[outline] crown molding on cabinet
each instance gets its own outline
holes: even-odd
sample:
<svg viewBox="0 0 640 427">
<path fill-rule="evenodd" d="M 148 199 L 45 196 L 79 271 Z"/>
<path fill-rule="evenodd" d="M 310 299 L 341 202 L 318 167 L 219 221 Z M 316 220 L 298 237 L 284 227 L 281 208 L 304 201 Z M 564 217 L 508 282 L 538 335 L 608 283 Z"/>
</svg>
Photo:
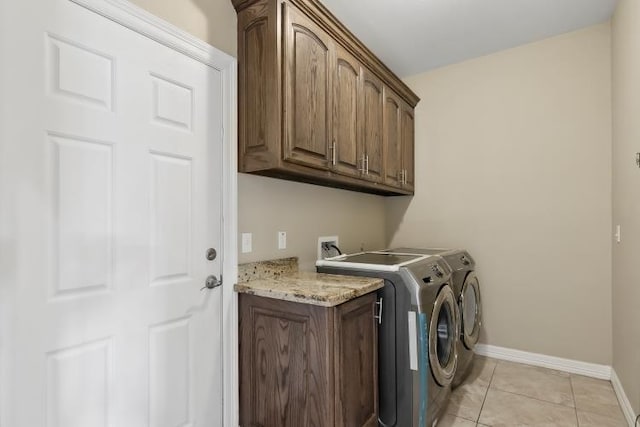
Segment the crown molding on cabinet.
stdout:
<svg viewBox="0 0 640 427">
<path fill-rule="evenodd" d="M 294 5 L 309 17 L 335 40 L 339 42 L 346 50 L 360 61 L 367 64 L 371 69 L 371 71 L 387 85 L 397 93 L 413 108 L 415 108 L 420 99 L 407 85 L 403 82 L 368 48 L 345 26 L 318 0 L 285 0 L 289 3 Z M 231 0 L 234 7 L 238 13 L 261 0 Z M 286 2 L 280 0 L 280 4 Z"/>
</svg>

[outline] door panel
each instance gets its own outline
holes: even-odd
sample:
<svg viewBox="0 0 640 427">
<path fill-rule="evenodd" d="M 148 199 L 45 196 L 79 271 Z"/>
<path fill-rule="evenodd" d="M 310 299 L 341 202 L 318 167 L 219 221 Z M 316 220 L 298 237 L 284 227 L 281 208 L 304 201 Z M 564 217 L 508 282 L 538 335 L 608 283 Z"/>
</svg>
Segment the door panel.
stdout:
<svg viewBox="0 0 640 427">
<path fill-rule="evenodd" d="M 176 82 L 170 81 L 160 76 L 151 75 L 153 91 L 153 104 L 152 115 L 154 123 L 174 127 L 186 131 L 192 131 L 192 120 L 193 90 Z"/>
<path fill-rule="evenodd" d="M 151 326 L 149 330 L 149 403 L 150 425 L 155 426 L 169 427 L 189 425 L 191 420 L 191 408 L 189 384 L 189 375 L 190 363 L 189 359 L 190 335 L 190 318 L 182 318 Z"/>
<path fill-rule="evenodd" d="M 107 392 L 111 389 L 110 373 L 112 343 L 108 340 L 102 340 L 88 344 L 76 346 L 47 354 L 47 393 L 48 409 L 47 418 L 51 427 L 81 427 L 88 426 L 105 427 L 109 426 L 109 417 L 110 397 Z M 78 375 L 79 368 L 83 375 Z M 75 407 L 74 411 L 66 410 Z"/>
<path fill-rule="evenodd" d="M 404 106 L 401 111 L 401 117 L 402 157 L 402 161 L 404 172 L 404 181 L 403 185 L 405 189 L 412 191 L 415 187 L 414 168 L 414 131 L 415 123 L 413 111 L 409 106 Z"/>
<path fill-rule="evenodd" d="M 329 49 L 330 38 L 310 20 L 298 12 L 293 6 L 283 5 L 285 13 L 285 30 L 287 35 L 285 49 L 285 77 L 286 109 L 285 118 L 287 131 L 284 156 L 285 160 L 323 169 L 328 169 L 330 140 L 329 142 L 331 94 L 331 53 Z"/>
<path fill-rule="evenodd" d="M 113 148 L 111 144 L 49 133 L 47 142 L 51 145 L 52 175 L 52 191 L 54 195 L 55 233 L 53 237 L 56 251 L 56 274 L 53 281 L 52 297 L 71 296 L 104 291 L 112 287 L 112 271 L 113 248 L 111 234 L 113 220 L 112 209 L 112 181 Z M 86 173 L 87 169 L 93 171 L 89 177 Z"/>
<path fill-rule="evenodd" d="M 12 411 L 3 417 L 11 427 L 52 426 L 169 427 L 222 424 L 221 289 L 201 292 L 207 274 L 221 275 L 220 259 L 207 262 L 204 251 L 210 246 L 221 250 L 222 126 L 222 73 L 66 0 L 26 0 L 7 7 L 14 23 L 6 30 L 19 41 L 22 56 L 7 67 L 14 78 L 9 96 L 14 102 L 12 117 L 21 118 L 4 129 L 12 138 L 10 151 L 17 166 L 11 169 L 15 193 L 29 196 L 16 198 L 12 210 L 20 220 L 11 232 L 20 237 L 13 250 L 17 274 L 9 284 L 16 314 L 2 335 L 11 337 L 12 352 L 21 356 L 7 362 L 12 374 L 2 380 L 12 394 L 2 405 Z"/>
<path fill-rule="evenodd" d="M 151 285 L 161 284 L 170 281 L 180 281 L 189 280 L 191 267 L 190 240 L 192 224 L 191 205 L 192 193 L 191 189 L 192 161 L 162 154 L 150 153 L 150 160 L 151 165 L 150 198 L 151 207 L 150 211 L 151 273 Z"/>
<path fill-rule="evenodd" d="M 336 414 L 336 426 L 346 427 L 353 426 L 371 427 L 378 426 L 378 349 L 377 324 L 375 318 L 376 294 L 369 294 L 340 305 L 336 309 L 334 336 L 336 353 L 338 357 L 336 368 L 336 394 L 335 398 Z"/>
<path fill-rule="evenodd" d="M 365 167 L 367 172 L 362 176 L 366 179 L 377 182 L 381 182 L 383 170 L 382 165 L 383 151 L 382 138 L 383 110 L 383 87 L 381 81 L 368 70 L 363 69 L 362 78 L 362 110 L 363 142 L 364 150 L 367 161 Z"/>
<path fill-rule="evenodd" d="M 48 45 L 49 59 L 47 70 L 50 93 L 65 97 L 83 104 L 112 111 L 114 103 L 114 59 L 107 54 L 93 49 L 75 41 L 61 39 L 51 34 L 47 34 L 46 37 Z M 81 79 L 77 79 L 78 74 L 85 77 Z"/>
<path fill-rule="evenodd" d="M 389 89 L 385 88 L 384 117 L 385 175 L 385 183 L 395 187 L 401 187 L 402 177 L 402 148 L 400 118 L 400 99 Z"/>
<path fill-rule="evenodd" d="M 360 65 L 353 57 L 338 45 L 336 52 L 334 86 L 333 131 L 332 150 L 336 150 L 335 154 L 331 152 L 333 167 L 338 173 L 351 176 L 358 176 L 360 173 L 358 160 L 363 154 L 360 136 L 361 132 L 358 128 L 358 102 L 360 78 Z"/>
</svg>

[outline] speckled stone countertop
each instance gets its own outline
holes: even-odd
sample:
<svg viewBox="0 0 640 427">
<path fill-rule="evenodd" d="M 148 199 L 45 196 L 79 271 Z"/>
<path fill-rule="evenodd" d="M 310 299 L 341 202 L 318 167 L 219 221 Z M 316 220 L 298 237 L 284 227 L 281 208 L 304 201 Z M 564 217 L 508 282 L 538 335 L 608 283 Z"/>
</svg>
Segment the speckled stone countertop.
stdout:
<svg viewBox="0 0 640 427">
<path fill-rule="evenodd" d="M 381 288 L 384 284 L 382 279 L 351 276 L 347 276 L 297 271 L 297 258 L 285 259 L 239 265 L 239 282 L 234 288 L 236 292 L 277 299 L 329 307 L 338 305 Z"/>
<path fill-rule="evenodd" d="M 297 257 L 292 257 L 273 260 L 256 262 L 241 264 L 238 267 L 238 283 L 241 283 L 264 279 L 272 279 L 280 277 L 282 275 L 287 275 L 299 272 L 298 271 L 298 261 Z"/>
</svg>

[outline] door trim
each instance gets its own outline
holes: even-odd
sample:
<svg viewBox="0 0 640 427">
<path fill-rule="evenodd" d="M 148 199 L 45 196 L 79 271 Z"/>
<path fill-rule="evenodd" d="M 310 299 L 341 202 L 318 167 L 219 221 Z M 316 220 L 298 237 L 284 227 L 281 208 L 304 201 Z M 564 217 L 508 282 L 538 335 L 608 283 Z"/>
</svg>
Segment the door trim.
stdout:
<svg viewBox="0 0 640 427">
<path fill-rule="evenodd" d="M 223 210 L 222 214 L 223 230 L 222 237 L 223 245 L 222 274 L 224 281 L 222 288 L 223 374 L 223 426 L 239 426 L 238 341 L 238 318 L 237 295 L 232 289 L 238 278 L 237 267 L 237 59 L 221 51 L 186 32 L 125 0 L 69 0 L 125 27 L 221 72 L 223 83 L 223 157 Z"/>
</svg>

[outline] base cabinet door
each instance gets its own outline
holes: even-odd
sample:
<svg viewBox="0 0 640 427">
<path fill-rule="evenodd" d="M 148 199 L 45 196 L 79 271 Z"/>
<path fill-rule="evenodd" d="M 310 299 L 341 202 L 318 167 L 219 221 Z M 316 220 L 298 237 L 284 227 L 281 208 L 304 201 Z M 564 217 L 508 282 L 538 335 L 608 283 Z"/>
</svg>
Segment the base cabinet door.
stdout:
<svg viewBox="0 0 640 427">
<path fill-rule="evenodd" d="M 244 294 L 239 294 L 240 324 L 240 425 L 244 427 L 260 426 L 264 427 L 335 426 L 351 427 L 376 426 L 378 414 L 377 383 L 377 330 L 374 315 L 376 297 L 374 292 L 336 307 L 323 307 Z"/>
<path fill-rule="evenodd" d="M 240 322 L 240 424 L 244 427 L 262 426 L 267 427 L 329 426 L 334 425 L 333 412 L 333 402 L 327 399 L 333 380 L 329 370 L 329 356 L 332 352 L 333 341 L 329 339 L 329 311 L 315 306 L 289 302 L 243 294 L 239 294 Z"/>
<path fill-rule="evenodd" d="M 336 426 L 362 426 L 373 427 L 378 425 L 378 363 L 377 330 L 374 310 L 375 298 L 371 295 L 342 304 L 336 309 L 335 331 L 334 335 L 336 360 L 335 369 L 336 398 L 335 402 L 336 414 Z"/>
</svg>

